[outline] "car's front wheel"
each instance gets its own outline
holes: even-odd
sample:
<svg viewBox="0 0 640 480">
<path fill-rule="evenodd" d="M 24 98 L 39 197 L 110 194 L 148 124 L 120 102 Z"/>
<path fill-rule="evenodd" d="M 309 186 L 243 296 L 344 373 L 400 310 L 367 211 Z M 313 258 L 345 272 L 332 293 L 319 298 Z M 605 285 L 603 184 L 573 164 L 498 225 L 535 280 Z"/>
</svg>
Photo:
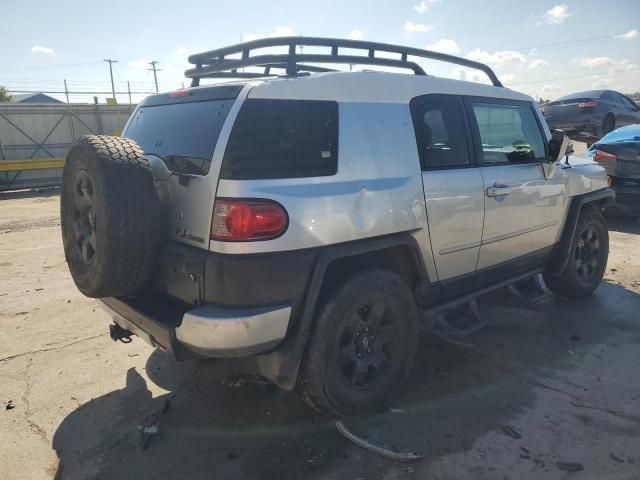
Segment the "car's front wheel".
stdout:
<svg viewBox="0 0 640 480">
<path fill-rule="evenodd" d="M 607 265 L 609 246 L 608 230 L 604 219 L 599 209 L 595 208 L 589 208 L 581 213 L 569 255 L 564 270 L 558 275 L 552 275 L 548 273 L 544 273 L 543 277 L 546 284 L 551 291 L 567 298 L 580 298 L 591 294 L 599 285 L 603 277 Z"/>
<path fill-rule="evenodd" d="M 416 304 L 410 289 L 399 276 L 387 270 L 368 270 L 352 277 L 327 301 L 319 309 L 298 380 L 298 389 L 305 401 L 315 409 L 330 416 L 355 416 L 368 414 L 380 409 L 391 400 L 403 384 L 414 361 L 418 338 L 418 313 Z"/>
</svg>

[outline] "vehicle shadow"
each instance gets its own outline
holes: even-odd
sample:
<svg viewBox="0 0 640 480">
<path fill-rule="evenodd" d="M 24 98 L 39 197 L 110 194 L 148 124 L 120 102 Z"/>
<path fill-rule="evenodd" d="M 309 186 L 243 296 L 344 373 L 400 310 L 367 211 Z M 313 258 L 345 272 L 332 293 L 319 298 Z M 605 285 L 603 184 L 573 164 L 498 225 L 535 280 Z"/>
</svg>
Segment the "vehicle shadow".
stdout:
<svg viewBox="0 0 640 480">
<path fill-rule="evenodd" d="M 579 379 L 568 380 L 578 358 L 586 358 L 592 348 L 622 334 L 631 335 L 640 343 L 640 326 L 627 313 L 640 309 L 640 295 L 612 283 L 603 283 L 594 296 L 579 302 L 565 302 L 550 295 L 529 303 L 514 299 L 503 291 L 482 298 L 478 304 L 489 325 L 471 339 L 472 347 L 455 346 L 429 335 L 422 336 L 419 354 L 405 390 L 391 410 L 363 419 L 349 419 L 344 422 L 352 432 L 377 444 L 418 452 L 424 459 L 409 467 L 363 450 L 339 435 L 332 421 L 314 413 L 292 392 L 285 392 L 245 372 L 250 368 L 245 361 L 201 361 L 178 363 L 159 351 L 152 352 L 145 367 L 149 380 L 169 392 L 153 398 L 144 376 L 133 368 L 126 372 L 126 386 L 81 406 L 65 418 L 53 436 L 53 446 L 60 460 L 56 479 L 95 478 L 284 479 L 313 478 L 422 478 L 432 462 L 447 455 L 472 451 L 475 440 L 493 431 L 501 434 L 506 425 L 526 436 L 526 426 L 517 424 L 520 413 L 533 408 L 540 387 L 555 389 L 564 405 L 584 395 Z M 141 425 L 152 426 L 158 423 L 161 433 L 148 439 L 147 446 L 141 439 Z M 515 445 L 513 455 L 522 454 Z"/>
</svg>

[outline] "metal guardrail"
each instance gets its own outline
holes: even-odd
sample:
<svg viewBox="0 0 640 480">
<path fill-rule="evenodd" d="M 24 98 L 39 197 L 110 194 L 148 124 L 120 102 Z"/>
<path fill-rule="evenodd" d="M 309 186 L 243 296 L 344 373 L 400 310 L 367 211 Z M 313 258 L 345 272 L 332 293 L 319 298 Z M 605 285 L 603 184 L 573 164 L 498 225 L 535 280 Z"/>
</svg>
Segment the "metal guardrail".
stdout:
<svg viewBox="0 0 640 480">
<path fill-rule="evenodd" d="M 53 169 L 62 168 L 65 160 L 62 158 L 51 158 L 47 159 L 35 159 L 13 160 L 0 161 L 0 172 L 14 172 L 35 170 L 48 169 Z"/>
</svg>

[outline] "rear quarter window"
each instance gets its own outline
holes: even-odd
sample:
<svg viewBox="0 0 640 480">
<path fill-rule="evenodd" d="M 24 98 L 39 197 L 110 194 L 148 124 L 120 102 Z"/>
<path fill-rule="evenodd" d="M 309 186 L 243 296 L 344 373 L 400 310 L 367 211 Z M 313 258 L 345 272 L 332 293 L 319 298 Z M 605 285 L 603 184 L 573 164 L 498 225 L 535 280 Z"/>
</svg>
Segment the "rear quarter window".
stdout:
<svg viewBox="0 0 640 480">
<path fill-rule="evenodd" d="M 232 130 L 226 149 L 222 165 L 220 177 L 224 179 L 263 179 L 309 177 L 334 175 L 337 170 L 338 140 L 338 106 L 336 102 L 326 101 L 248 99 L 242 106 Z"/>
</svg>

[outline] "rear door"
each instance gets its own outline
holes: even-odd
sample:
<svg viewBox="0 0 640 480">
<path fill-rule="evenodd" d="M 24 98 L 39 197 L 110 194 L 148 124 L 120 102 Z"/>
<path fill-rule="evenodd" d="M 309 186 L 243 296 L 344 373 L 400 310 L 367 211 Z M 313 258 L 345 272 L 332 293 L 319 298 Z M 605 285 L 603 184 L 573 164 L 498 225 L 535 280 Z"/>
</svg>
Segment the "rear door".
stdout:
<svg viewBox="0 0 640 480">
<path fill-rule="evenodd" d="M 475 164 L 468 123 L 461 97 L 446 95 L 427 95 L 411 101 L 420 155 L 422 174 L 431 244 L 438 275 L 445 297 L 474 287 L 476 265 L 481 241 L 484 211 L 483 181 L 480 172 Z"/>
<path fill-rule="evenodd" d="M 545 257 L 544 249 L 554 244 L 564 209 L 564 186 L 545 179 L 542 163 L 546 157 L 546 142 L 541 124 L 531 102 L 473 97 L 464 99 L 470 121 L 478 161 L 484 184 L 485 217 L 482 238 L 478 261 L 478 284 L 485 284 L 513 275 L 517 269 L 526 269 Z"/>
<path fill-rule="evenodd" d="M 633 101 L 626 97 L 622 95 L 618 94 L 620 101 L 621 105 L 619 110 L 620 112 L 618 119 L 619 120 L 616 126 L 622 126 L 640 123 L 640 115 L 638 112 L 638 107 Z"/>
<path fill-rule="evenodd" d="M 182 90 L 175 92 L 147 97 L 133 113 L 123 132 L 123 136 L 135 140 L 144 151 L 150 161 L 165 165 L 162 180 L 156 174 L 156 181 L 161 180 L 168 191 L 166 208 L 168 236 L 178 241 L 202 248 L 208 248 L 210 222 L 218 174 L 219 164 L 213 162 L 214 153 L 223 128 L 242 86 L 234 85 Z"/>
</svg>

